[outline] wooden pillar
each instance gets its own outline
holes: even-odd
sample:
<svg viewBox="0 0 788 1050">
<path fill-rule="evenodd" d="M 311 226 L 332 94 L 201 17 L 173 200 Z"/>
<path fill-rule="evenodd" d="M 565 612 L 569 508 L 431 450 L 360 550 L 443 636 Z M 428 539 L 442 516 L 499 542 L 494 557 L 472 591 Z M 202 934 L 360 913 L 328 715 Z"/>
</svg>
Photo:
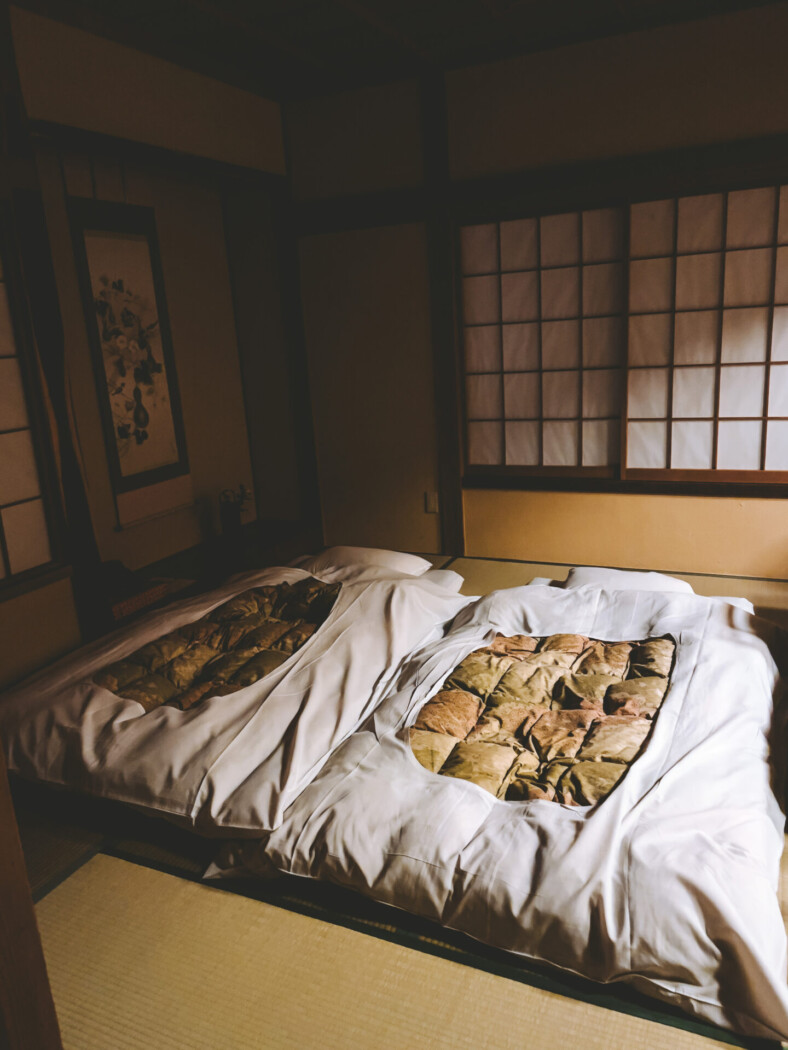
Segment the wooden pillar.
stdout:
<svg viewBox="0 0 788 1050">
<path fill-rule="evenodd" d="M 443 554 L 464 555 L 464 531 L 462 501 L 462 466 L 459 406 L 459 380 L 456 350 L 455 303 L 453 289 L 454 267 L 454 248 L 449 160 L 447 104 L 443 71 L 433 71 L 423 75 L 420 82 L 424 182 L 427 205 L 426 221 L 430 283 L 432 340 L 434 364 L 442 545 Z"/>
<path fill-rule="evenodd" d="M 3 753 L 0 751 L 0 1050 L 63 1050 L 50 989 L 10 792 Z"/>
</svg>

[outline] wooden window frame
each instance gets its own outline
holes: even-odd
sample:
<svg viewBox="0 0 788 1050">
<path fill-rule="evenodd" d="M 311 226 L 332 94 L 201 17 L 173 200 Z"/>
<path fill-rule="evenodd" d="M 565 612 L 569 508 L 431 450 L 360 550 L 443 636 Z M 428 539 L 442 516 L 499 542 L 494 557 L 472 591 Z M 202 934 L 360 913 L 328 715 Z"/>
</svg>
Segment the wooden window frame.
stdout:
<svg viewBox="0 0 788 1050">
<path fill-rule="evenodd" d="M 3 279 L 8 299 L 9 312 L 21 377 L 28 423 L 35 459 L 40 491 L 34 499 L 41 499 L 43 507 L 51 555 L 50 560 L 37 566 L 18 572 L 12 571 L 0 517 L 0 548 L 7 573 L 0 581 L 0 602 L 70 575 L 70 569 L 66 562 L 63 540 L 64 522 L 60 490 L 42 382 L 29 314 L 17 242 L 17 234 L 10 202 L 3 202 L 0 206 L 0 255 L 2 259 Z"/>
<path fill-rule="evenodd" d="M 458 374 L 462 377 L 458 398 L 464 488 L 496 488 L 658 493 L 788 498 L 788 470 L 758 470 L 658 468 L 626 468 L 627 395 L 629 370 L 628 293 L 630 253 L 629 232 L 630 206 L 636 203 L 714 193 L 727 194 L 734 191 L 788 185 L 788 135 L 737 143 L 669 151 L 656 155 L 611 160 L 477 180 L 453 187 L 453 211 L 455 236 L 456 340 Z M 611 468 L 475 465 L 467 463 L 468 437 L 461 289 L 460 227 L 619 206 L 625 210 L 625 301 L 621 316 L 626 327 L 621 418 L 620 466 Z M 767 336 L 771 345 L 779 210 L 779 192 L 774 215 L 775 235 L 768 247 L 773 252 Z M 674 361 L 674 337 L 671 333 L 668 393 L 667 442 L 671 437 Z M 714 454 L 716 458 L 719 411 L 720 338 L 718 332 L 715 387 Z M 762 415 L 758 419 L 764 424 L 767 419 L 771 354 L 769 345 L 763 365 L 766 373 Z M 675 268 L 678 254 L 674 228 L 672 303 L 668 313 L 675 318 Z M 725 303 L 721 294 L 718 306 L 720 327 Z M 765 425 L 759 461 L 765 462 Z M 724 258 L 728 251 L 723 236 L 720 252 Z M 719 282 L 724 281 L 724 263 Z"/>
<path fill-rule="evenodd" d="M 583 424 L 587 422 L 621 422 L 621 412 L 616 416 L 585 416 L 583 381 L 586 372 L 619 372 L 623 380 L 626 375 L 626 363 L 595 365 L 584 364 L 584 321 L 626 318 L 624 313 L 586 314 L 584 310 L 584 275 L 586 267 L 621 265 L 623 278 L 622 303 L 628 298 L 627 255 L 625 246 L 620 257 L 602 260 L 585 260 L 583 256 L 583 213 L 586 209 L 568 209 L 568 214 L 577 214 L 578 259 L 576 263 L 540 265 L 504 271 L 501 261 L 501 223 L 506 220 L 490 220 L 496 227 L 496 245 L 498 268 L 490 273 L 463 274 L 460 253 L 459 224 L 457 230 L 456 264 L 459 286 L 466 277 L 498 277 L 498 321 L 466 324 L 462 317 L 461 295 L 458 295 L 459 369 L 464 381 L 470 375 L 499 375 L 501 382 L 501 419 L 467 419 L 466 382 L 461 383 L 461 425 L 464 449 L 468 449 L 468 424 L 476 422 L 501 423 L 502 450 L 506 450 L 506 424 L 512 422 L 533 422 L 538 424 L 539 460 L 544 459 L 544 422 L 563 422 L 577 424 L 577 466 L 554 466 L 550 465 L 514 466 L 504 464 L 491 468 L 467 465 L 467 454 L 462 458 L 467 471 L 493 470 L 517 471 L 519 477 L 603 479 L 616 480 L 619 470 L 617 465 L 583 466 Z M 542 312 L 542 273 L 576 268 L 578 276 L 578 311 L 573 316 L 544 318 Z M 536 277 L 537 316 L 531 321 L 504 321 L 502 317 L 501 288 L 500 278 L 506 274 L 533 273 Z M 465 369 L 464 331 L 474 327 L 497 327 L 500 333 L 499 352 L 501 367 L 499 371 L 467 373 Z M 506 325 L 536 324 L 536 335 L 538 368 L 506 373 L 503 365 L 503 333 Z M 574 322 L 578 325 L 577 365 L 545 368 L 543 356 L 543 324 Z M 507 416 L 505 406 L 505 377 L 508 373 L 539 376 L 539 416 L 520 419 Z M 545 416 L 543 375 L 557 372 L 571 372 L 578 377 L 577 414 L 570 416 Z M 541 256 L 541 222 L 542 214 L 519 217 L 536 220 L 536 260 Z M 626 243 L 628 232 L 626 208 L 621 207 L 622 239 Z"/>
</svg>

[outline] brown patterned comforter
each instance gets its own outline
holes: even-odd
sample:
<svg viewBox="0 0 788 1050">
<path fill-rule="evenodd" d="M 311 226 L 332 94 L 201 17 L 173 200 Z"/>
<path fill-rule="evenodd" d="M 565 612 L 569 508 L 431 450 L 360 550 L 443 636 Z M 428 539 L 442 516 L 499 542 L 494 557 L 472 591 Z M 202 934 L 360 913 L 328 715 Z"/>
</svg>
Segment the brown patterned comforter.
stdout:
<svg viewBox="0 0 788 1050">
<path fill-rule="evenodd" d="M 310 577 L 293 584 L 284 583 L 250 589 L 235 596 L 199 619 L 168 633 L 93 675 L 94 682 L 123 698 L 138 701 L 148 712 L 166 704 L 186 710 L 208 696 L 226 695 L 254 683 L 278 667 L 306 642 L 328 616 L 339 593 L 341 584 L 326 584 Z"/>
<path fill-rule="evenodd" d="M 447 678 L 440 692 L 423 706 L 410 733 L 411 748 L 419 762 L 432 772 L 472 781 L 499 798 L 514 801 L 545 799 L 573 805 L 591 805 L 605 798 L 643 747 L 669 684 L 676 643 L 668 636 L 632 642 L 604 642 L 569 633 L 545 637 L 498 635 L 491 645 L 470 653 Z"/>
</svg>

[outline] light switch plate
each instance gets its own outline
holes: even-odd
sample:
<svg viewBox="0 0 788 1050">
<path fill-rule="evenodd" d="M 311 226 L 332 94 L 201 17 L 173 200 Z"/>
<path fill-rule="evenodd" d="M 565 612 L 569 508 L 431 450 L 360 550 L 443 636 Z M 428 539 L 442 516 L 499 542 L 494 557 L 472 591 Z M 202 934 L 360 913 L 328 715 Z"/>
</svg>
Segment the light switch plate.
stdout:
<svg viewBox="0 0 788 1050">
<path fill-rule="evenodd" d="M 439 513 L 439 500 L 437 491 L 431 490 L 424 493 L 425 512 L 435 514 Z"/>
</svg>

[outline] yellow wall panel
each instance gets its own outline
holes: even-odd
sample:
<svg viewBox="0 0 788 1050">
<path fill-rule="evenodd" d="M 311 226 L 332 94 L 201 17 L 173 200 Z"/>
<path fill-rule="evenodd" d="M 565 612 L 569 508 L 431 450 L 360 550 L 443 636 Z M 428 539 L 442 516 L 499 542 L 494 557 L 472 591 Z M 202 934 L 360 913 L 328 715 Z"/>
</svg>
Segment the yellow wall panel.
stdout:
<svg viewBox="0 0 788 1050">
<path fill-rule="evenodd" d="M 78 646 L 81 641 L 70 579 L 65 578 L 0 603 L 0 689 Z"/>
<path fill-rule="evenodd" d="M 466 551 L 469 556 L 571 564 L 788 579 L 788 501 L 776 499 L 750 499 L 596 493 L 466 490 L 464 494 Z"/>
</svg>

